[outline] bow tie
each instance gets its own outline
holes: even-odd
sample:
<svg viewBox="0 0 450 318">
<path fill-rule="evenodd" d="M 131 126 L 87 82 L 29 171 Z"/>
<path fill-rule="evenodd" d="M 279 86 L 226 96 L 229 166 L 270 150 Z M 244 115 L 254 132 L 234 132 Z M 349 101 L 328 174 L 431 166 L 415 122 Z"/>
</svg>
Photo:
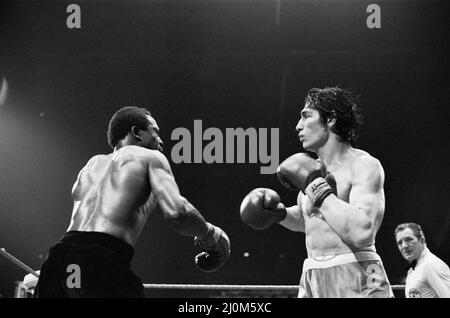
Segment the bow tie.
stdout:
<svg viewBox="0 0 450 318">
<path fill-rule="evenodd" d="M 414 271 L 417 264 L 417 260 L 413 260 L 410 264 L 410 266 Z"/>
</svg>

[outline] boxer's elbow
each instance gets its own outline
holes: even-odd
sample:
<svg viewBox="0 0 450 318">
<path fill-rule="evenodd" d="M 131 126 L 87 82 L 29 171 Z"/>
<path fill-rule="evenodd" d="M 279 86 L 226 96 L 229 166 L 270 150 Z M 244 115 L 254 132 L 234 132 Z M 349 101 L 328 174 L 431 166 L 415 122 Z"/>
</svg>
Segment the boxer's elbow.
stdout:
<svg viewBox="0 0 450 318">
<path fill-rule="evenodd" d="M 348 236 L 348 243 L 357 249 L 361 249 L 368 246 L 373 244 L 373 237 L 374 239 L 372 221 L 367 220 L 359 224 L 354 228 L 348 231 L 349 235 Z"/>
<path fill-rule="evenodd" d="M 367 236 L 365 237 L 359 237 L 353 240 L 352 245 L 354 247 L 357 249 L 362 249 L 368 246 L 373 245 L 372 237 Z"/>
</svg>

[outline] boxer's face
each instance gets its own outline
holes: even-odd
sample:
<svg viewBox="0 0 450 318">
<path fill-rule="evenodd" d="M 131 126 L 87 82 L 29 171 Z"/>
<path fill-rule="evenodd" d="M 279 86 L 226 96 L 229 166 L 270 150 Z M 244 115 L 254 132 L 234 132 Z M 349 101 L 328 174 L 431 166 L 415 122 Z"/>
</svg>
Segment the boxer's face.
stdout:
<svg viewBox="0 0 450 318">
<path fill-rule="evenodd" d="M 322 124 L 319 112 L 315 109 L 310 107 L 307 103 L 301 112 L 301 117 L 296 127 L 300 141 L 304 149 L 310 151 L 314 151 L 318 149 L 323 146 L 326 142 L 328 138 L 329 132 L 326 126 Z"/>
<path fill-rule="evenodd" d="M 403 257 L 410 263 L 414 260 L 418 259 L 424 247 L 423 242 L 416 237 L 413 232 L 410 228 L 405 228 L 405 229 L 397 233 L 396 238 L 398 248 Z"/>
<path fill-rule="evenodd" d="M 143 130 L 141 135 L 142 141 L 142 146 L 143 146 L 149 149 L 163 151 L 163 144 L 162 140 L 159 135 L 159 127 L 156 122 L 156 121 L 153 117 L 149 116 L 147 116 L 149 123 L 147 130 Z"/>
</svg>

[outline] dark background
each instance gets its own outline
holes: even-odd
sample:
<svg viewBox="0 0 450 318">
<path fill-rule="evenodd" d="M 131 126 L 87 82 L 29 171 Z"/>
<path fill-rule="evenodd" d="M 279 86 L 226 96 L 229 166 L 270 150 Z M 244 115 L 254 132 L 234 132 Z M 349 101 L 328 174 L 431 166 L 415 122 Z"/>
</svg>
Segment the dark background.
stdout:
<svg viewBox="0 0 450 318">
<path fill-rule="evenodd" d="M 377 248 L 392 284 L 401 284 L 407 267 L 394 242 L 393 232 L 397 224 L 410 221 L 422 224 L 431 251 L 450 264 L 449 233 L 450 228 L 448 167 L 449 159 L 448 141 L 449 55 L 449 1 L 217 1 L 75 1 L 81 8 L 81 29 L 68 29 L 66 8 L 70 1 L 3 1 L 0 5 L 0 79 L 5 76 L 9 85 L 9 97 L 0 110 L 0 246 L 37 270 L 50 247 L 65 231 L 69 223 L 72 206 L 70 191 L 80 169 L 92 155 L 110 151 L 106 141 L 107 123 L 113 113 L 124 104 L 149 107 L 159 123 L 168 159 L 174 142 L 170 140 L 171 132 L 179 126 L 193 130 L 193 119 L 202 119 L 204 127 L 280 128 L 280 160 L 302 149 L 294 130 L 304 96 L 309 88 L 339 85 L 357 92 L 365 119 L 358 145 L 380 160 L 385 170 L 386 213 L 377 238 Z M 253 188 L 261 186 L 276 189 L 288 205 L 295 203 L 295 196 L 281 188 L 274 175 L 261 175 L 259 164 L 173 164 L 172 168 L 182 193 L 212 222 L 226 230 L 232 241 L 232 254 L 226 266 L 214 274 L 203 274 L 194 267 L 193 257 L 198 251 L 189 239 L 172 232 L 158 211 L 150 219 L 137 246 L 133 264 L 135 271 L 145 283 L 242 284 L 297 284 L 306 252 L 303 235 L 276 226 L 263 231 L 252 230 L 241 222 L 238 209 L 242 198 Z M 13 297 L 14 281 L 22 280 L 26 272 L 0 256 L 0 294 L 4 297 Z M 376 2 L 381 8 L 381 30 L 366 27 L 367 5 Z"/>
</svg>

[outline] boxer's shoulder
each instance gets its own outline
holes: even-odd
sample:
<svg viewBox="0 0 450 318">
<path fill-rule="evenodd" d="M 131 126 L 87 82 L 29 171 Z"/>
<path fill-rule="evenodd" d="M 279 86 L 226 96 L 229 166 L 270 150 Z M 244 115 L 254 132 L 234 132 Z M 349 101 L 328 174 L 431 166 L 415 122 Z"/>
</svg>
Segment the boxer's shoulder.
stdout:
<svg viewBox="0 0 450 318">
<path fill-rule="evenodd" d="M 91 166 L 107 159 L 110 156 L 103 154 L 98 154 L 93 156 L 88 160 L 86 166 Z"/>
<path fill-rule="evenodd" d="M 350 177 L 353 183 L 362 181 L 366 184 L 369 184 L 378 189 L 382 188 L 384 181 L 384 170 L 381 163 L 378 159 L 366 152 L 361 152 L 359 155 L 355 156 L 351 162 L 350 167 Z"/>
<path fill-rule="evenodd" d="M 354 149 L 350 155 L 348 159 L 348 161 L 349 165 L 353 172 L 359 172 L 360 170 L 364 170 L 371 169 L 378 170 L 381 168 L 381 164 L 379 160 L 370 154 L 366 151 L 359 149 Z"/>
</svg>

